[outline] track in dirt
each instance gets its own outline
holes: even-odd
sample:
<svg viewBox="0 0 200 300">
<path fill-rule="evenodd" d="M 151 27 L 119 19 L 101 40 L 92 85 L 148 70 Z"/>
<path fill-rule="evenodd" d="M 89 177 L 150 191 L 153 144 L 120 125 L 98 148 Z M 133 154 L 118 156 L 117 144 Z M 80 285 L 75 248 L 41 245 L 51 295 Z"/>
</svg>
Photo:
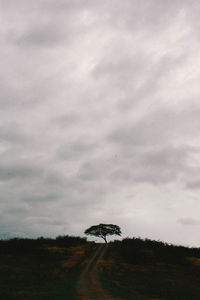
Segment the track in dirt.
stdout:
<svg viewBox="0 0 200 300">
<path fill-rule="evenodd" d="M 98 264 L 103 258 L 104 257 L 107 250 L 108 245 L 102 244 L 100 244 L 91 258 L 90 258 L 85 267 L 81 273 L 80 278 L 77 285 L 77 290 L 80 297 L 80 299 L 90 300 L 94 299 L 103 300 L 115 300 L 108 293 L 108 292 L 103 289 L 99 280 L 98 271 Z"/>
</svg>

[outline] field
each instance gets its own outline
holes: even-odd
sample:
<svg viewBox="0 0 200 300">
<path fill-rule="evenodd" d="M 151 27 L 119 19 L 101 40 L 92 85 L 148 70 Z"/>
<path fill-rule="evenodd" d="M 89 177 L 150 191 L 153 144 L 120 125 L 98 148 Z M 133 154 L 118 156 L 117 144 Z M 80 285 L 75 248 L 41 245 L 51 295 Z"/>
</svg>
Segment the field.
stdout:
<svg viewBox="0 0 200 300">
<path fill-rule="evenodd" d="M 54 239 L 47 239 L 41 238 L 36 240 L 26 239 L 14 239 L 6 241 L 0 241 L 0 299 L 7 300 L 60 300 L 67 299 L 71 300 L 86 299 L 137 299 L 146 300 L 171 299 L 192 300 L 199 299 L 200 291 L 200 248 L 194 248 L 178 247 L 150 240 L 132 239 L 127 239 L 110 243 L 106 246 L 89 242 L 82 238 L 65 236 Z"/>
<path fill-rule="evenodd" d="M 124 299 L 140 299 L 145 300 L 149 299 L 184 300 L 191 300 L 199 299 L 200 291 L 200 249 L 191 249 L 183 247 L 177 247 L 159 242 L 149 240 L 133 239 L 126 239 L 121 242 L 115 242 L 110 244 L 106 257 L 102 265 L 101 280 L 106 288 L 115 298 L 120 297 Z"/>
<path fill-rule="evenodd" d="M 64 237 L 66 238 L 59 238 L 56 240 L 50 239 L 28 240 L 29 239 L 20 240 L 16 239 L 8 241 L 0 241 L 0 299 L 7 300 L 46 300 L 77 299 L 75 296 L 75 286 L 79 272 L 80 263 L 83 257 L 89 255 L 90 249 L 90 245 L 84 239 Z"/>
</svg>

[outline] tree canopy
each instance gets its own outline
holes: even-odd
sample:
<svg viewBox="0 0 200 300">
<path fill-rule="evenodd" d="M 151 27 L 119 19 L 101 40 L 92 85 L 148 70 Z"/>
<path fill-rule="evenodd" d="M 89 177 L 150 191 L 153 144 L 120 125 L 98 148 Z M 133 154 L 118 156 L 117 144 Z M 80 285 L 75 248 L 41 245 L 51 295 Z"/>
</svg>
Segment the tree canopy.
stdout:
<svg viewBox="0 0 200 300">
<path fill-rule="evenodd" d="M 121 235 L 121 230 L 119 226 L 118 225 L 108 224 L 101 224 L 97 225 L 94 225 L 85 230 L 84 234 L 85 233 L 87 235 L 91 235 L 96 236 L 102 238 L 107 244 L 107 240 L 106 237 L 109 235 Z"/>
</svg>

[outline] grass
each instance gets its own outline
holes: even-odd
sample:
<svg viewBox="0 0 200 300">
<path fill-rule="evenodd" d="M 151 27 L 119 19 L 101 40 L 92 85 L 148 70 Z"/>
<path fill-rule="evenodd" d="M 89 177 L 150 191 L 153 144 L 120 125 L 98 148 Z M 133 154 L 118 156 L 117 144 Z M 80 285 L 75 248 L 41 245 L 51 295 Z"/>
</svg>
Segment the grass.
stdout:
<svg viewBox="0 0 200 300">
<path fill-rule="evenodd" d="M 183 247 L 178 247 L 154 241 L 137 239 L 126 239 L 121 242 L 117 242 L 111 243 L 104 263 L 101 267 L 102 271 L 100 276 L 103 286 L 112 294 L 114 298 L 151 300 L 155 299 L 176 300 L 195 300 L 199 299 L 200 291 L 200 249 L 191 249 Z"/>
<path fill-rule="evenodd" d="M 100 280 L 104 288 L 112 295 L 114 299 L 147 300 L 198 300 L 200 293 L 200 248 L 189 248 L 170 245 L 160 242 L 132 238 L 109 243 L 105 259 L 100 261 L 98 267 Z M 14 239 L 6 241 L 0 241 L 0 299 L 5 300 L 76 300 L 80 299 L 76 292 L 76 285 L 80 275 L 81 269 L 81 264 L 85 259 L 90 257 L 95 249 L 94 244 L 88 242 L 84 239 L 77 237 L 62 236 L 55 239 L 47 239 L 41 238 L 36 240 L 26 239 Z"/>
<path fill-rule="evenodd" d="M 0 299 L 7 300 L 58 300 L 67 299 L 74 300 L 78 299 L 75 286 L 78 278 L 81 260 L 91 251 L 90 245 L 84 240 L 71 240 L 70 244 L 65 237 L 66 244 L 53 240 L 26 240 L 18 239 L 7 241 L 0 241 Z"/>
</svg>

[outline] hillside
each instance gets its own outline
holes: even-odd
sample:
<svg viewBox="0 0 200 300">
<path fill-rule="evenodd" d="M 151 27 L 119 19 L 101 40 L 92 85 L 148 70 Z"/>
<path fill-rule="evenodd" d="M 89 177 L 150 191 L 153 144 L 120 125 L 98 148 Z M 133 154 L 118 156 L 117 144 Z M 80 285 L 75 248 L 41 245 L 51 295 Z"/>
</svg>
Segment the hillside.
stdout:
<svg viewBox="0 0 200 300">
<path fill-rule="evenodd" d="M 71 300 L 86 299 L 97 299 L 101 300 L 106 299 L 110 300 L 117 299 L 138 299 L 145 300 L 149 299 L 192 300 L 199 299 L 200 291 L 200 248 L 193 248 L 179 247 L 149 240 L 133 239 L 126 239 L 109 243 L 108 245 L 89 242 L 82 238 L 65 236 L 55 239 L 45 239 L 43 238 L 35 240 L 23 239 L 14 239 L 6 241 L 0 241 L 0 298 L 4 300 L 50 300 L 54 299 L 59 300 L 67 299 Z"/>
<path fill-rule="evenodd" d="M 110 244 L 104 262 L 102 263 L 101 280 L 104 286 L 115 298 L 132 299 L 151 300 L 155 299 L 178 300 L 191 300 L 199 299 L 200 291 L 200 249 L 181 247 L 166 244 L 149 240 L 133 239 L 125 239 L 121 242 L 115 242 Z"/>
</svg>

